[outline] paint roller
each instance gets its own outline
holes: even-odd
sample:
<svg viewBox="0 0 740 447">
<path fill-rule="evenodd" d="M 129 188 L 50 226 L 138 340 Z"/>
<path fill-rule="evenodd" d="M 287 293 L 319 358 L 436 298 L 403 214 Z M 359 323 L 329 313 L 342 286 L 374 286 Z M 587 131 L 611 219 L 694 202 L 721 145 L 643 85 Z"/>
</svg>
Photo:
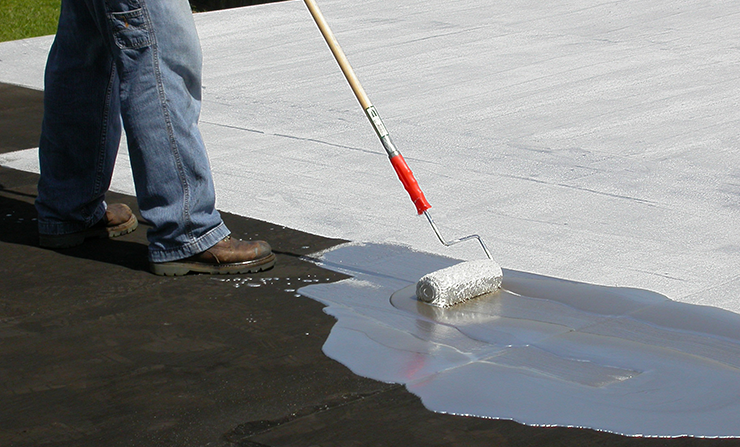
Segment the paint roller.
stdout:
<svg viewBox="0 0 740 447">
<path fill-rule="evenodd" d="M 415 206 L 419 215 L 424 214 L 441 243 L 447 247 L 465 241 L 475 239 L 479 242 L 488 259 L 464 262 L 428 274 L 422 277 L 417 284 L 416 295 L 419 300 L 437 307 L 448 307 L 488 293 L 492 293 L 500 288 L 503 274 L 501 268 L 493 259 L 486 245 L 480 237 L 475 234 L 448 241 L 443 238 L 437 226 L 428 211 L 431 206 L 426 199 L 409 167 L 401 154 L 391 140 L 390 136 L 377 111 L 370 101 L 332 32 L 314 0 L 304 0 L 318 27 L 387 153 L 395 171 Z"/>
</svg>

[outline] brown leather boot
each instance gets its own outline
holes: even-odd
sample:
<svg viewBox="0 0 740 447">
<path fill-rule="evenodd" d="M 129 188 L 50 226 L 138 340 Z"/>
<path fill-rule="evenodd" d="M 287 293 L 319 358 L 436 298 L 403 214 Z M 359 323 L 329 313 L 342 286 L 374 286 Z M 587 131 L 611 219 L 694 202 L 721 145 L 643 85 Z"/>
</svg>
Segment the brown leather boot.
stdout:
<svg viewBox="0 0 740 447">
<path fill-rule="evenodd" d="M 131 210 L 127 205 L 119 203 L 109 204 L 103 217 L 98 223 L 87 229 L 79 232 L 59 235 L 55 235 L 39 234 L 39 245 L 42 247 L 55 249 L 70 248 L 82 244 L 86 239 L 93 238 L 112 238 L 133 232 L 138 227 L 138 221 Z"/>
<path fill-rule="evenodd" d="M 261 241 L 245 241 L 234 239 L 229 236 L 207 250 L 203 252 L 184 259 L 160 263 L 150 263 L 152 272 L 158 275 L 175 276 L 184 275 L 191 272 L 215 274 L 254 273 L 266 270 L 274 266 L 276 258 L 267 242 Z"/>
</svg>

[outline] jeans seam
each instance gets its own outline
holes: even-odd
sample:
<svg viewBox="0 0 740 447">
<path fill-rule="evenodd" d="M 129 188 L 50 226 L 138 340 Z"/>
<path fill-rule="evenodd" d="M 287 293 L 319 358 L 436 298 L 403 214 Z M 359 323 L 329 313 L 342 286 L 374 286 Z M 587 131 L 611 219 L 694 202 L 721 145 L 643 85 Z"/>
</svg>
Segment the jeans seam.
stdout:
<svg viewBox="0 0 740 447">
<path fill-rule="evenodd" d="M 190 203 L 190 192 L 188 183 L 184 171 L 182 160 L 174 133 L 173 127 L 168 105 L 167 97 L 164 87 L 159 61 L 159 53 L 157 37 L 151 22 L 147 5 L 141 2 L 140 5 L 144 13 L 148 28 L 152 31 L 152 42 L 151 46 L 154 69 L 160 103 L 167 129 L 171 152 L 175 160 L 177 169 L 177 174 L 183 189 L 183 208 L 184 232 L 190 240 L 194 240 L 193 228 L 191 220 L 189 207 Z"/>
<path fill-rule="evenodd" d="M 116 70 L 115 63 L 111 61 L 111 74 L 108 81 L 101 123 L 101 132 L 99 142 L 101 148 L 98 152 L 99 155 L 96 167 L 96 174 L 94 184 L 93 196 L 95 197 L 102 192 L 102 183 L 103 173 L 107 156 L 107 152 L 105 149 L 106 143 L 108 136 L 108 126 L 110 118 L 110 106 L 112 98 L 114 80 L 117 75 Z"/>
</svg>

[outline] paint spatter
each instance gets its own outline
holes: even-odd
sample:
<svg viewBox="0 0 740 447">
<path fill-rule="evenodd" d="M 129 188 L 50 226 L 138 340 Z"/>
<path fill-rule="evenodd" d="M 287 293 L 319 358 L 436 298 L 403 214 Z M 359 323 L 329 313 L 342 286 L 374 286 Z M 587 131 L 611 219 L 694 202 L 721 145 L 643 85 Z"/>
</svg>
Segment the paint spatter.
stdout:
<svg viewBox="0 0 740 447">
<path fill-rule="evenodd" d="M 338 320 L 325 344 L 324 352 L 360 375 L 387 382 L 402 383 L 432 411 L 499 419 L 512 419 L 529 425 L 579 427 L 639 436 L 740 437 L 740 315 L 719 309 L 679 303 L 651 291 L 586 284 L 505 269 L 501 291 L 444 310 L 418 302 L 413 294 L 416 281 L 425 274 L 460 262 L 396 246 L 377 244 L 347 244 L 319 256 L 316 261 L 324 267 L 350 275 L 350 279 L 330 284 L 315 284 L 299 289 L 299 293 L 328 305 L 325 311 Z"/>
</svg>

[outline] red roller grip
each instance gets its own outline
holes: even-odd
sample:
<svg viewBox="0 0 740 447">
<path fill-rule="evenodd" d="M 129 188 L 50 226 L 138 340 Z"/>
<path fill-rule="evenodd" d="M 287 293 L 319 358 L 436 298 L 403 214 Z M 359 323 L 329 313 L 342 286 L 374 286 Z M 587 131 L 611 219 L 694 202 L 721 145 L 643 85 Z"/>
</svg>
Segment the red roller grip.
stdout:
<svg viewBox="0 0 740 447">
<path fill-rule="evenodd" d="M 419 215 L 431 207 L 420 188 L 412 172 L 408 166 L 402 155 L 398 154 L 390 159 L 391 162 L 399 178 L 417 209 Z"/>
</svg>

